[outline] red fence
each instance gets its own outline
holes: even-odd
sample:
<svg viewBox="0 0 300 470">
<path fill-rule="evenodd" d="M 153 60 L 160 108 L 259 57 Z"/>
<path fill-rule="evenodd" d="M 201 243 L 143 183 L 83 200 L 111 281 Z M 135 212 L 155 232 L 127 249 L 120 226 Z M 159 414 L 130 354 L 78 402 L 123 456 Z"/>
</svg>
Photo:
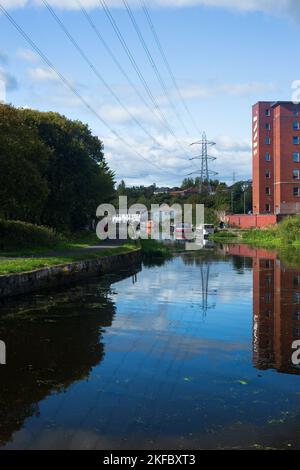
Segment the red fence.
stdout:
<svg viewBox="0 0 300 470">
<path fill-rule="evenodd" d="M 278 222 L 276 215 L 230 215 L 226 218 L 228 224 L 233 227 L 237 227 L 245 229 L 250 228 L 262 228 L 274 225 Z"/>
</svg>

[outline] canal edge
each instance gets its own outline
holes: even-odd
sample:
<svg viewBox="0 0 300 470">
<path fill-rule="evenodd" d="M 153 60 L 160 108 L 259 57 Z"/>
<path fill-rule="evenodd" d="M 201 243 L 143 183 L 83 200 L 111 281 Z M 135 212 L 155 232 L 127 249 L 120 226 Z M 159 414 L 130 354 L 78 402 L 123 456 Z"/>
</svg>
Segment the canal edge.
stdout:
<svg viewBox="0 0 300 470">
<path fill-rule="evenodd" d="M 35 292 L 44 289 L 69 285 L 94 276 L 99 276 L 118 272 L 121 269 L 129 268 L 137 265 L 141 262 L 142 256 L 140 247 L 135 250 L 119 254 L 114 254 L 93 259 L 83 260 L 51 266 L 26 272 L 0 275 L 0 299 Z"/>
</svg>

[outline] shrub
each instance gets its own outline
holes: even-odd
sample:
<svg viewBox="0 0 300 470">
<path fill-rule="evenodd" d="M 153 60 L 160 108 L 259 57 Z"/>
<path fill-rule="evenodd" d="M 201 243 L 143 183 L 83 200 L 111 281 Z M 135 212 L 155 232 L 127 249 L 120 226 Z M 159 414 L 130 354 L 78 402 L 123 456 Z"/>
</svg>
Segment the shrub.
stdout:
<svg viewBox="0 0 300 470">
<path fill-rule="evenodd" d="M 12 250 L 20 248 L 24 248 L 53 247 L 63 240 L 62 236 L 57 234 L 54 230 L 47 227 L 41 226 L 19 221 L 8 221 L 0 219 L 0 250 L 4 251 L 7 250 Z"/>
<path fill-rule="evenodd" d="M 300 239 L 300 215 L 296 215 L 294 216 L 290 216 L 285 218 L 278 226 L 278 234 L 281 239 L 285 242 L 288 243 L 292 243 L 298 239 Z"/>
<path fill-rule="evenodd" d="M 141 239 L 140 241 L 143 255 L 147 257 L 162 258 L 167 258 L 171 257 L 171 250 L 166 246 L 162 243 L 155 240 L 149 239 Z"/>
</svg>

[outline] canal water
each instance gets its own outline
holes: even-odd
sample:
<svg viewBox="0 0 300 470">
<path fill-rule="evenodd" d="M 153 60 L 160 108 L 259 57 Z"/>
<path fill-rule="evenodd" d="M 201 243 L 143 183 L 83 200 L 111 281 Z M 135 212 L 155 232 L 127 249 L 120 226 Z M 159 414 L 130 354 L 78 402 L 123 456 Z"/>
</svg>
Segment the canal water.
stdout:
<svg viewBox="0 0 300 470">
<path fill-rule="evenodd" d="M 0 444 L 2 449 L 221 449 L 300 448 L 300 369 L 292 360 L 294 341 L 300 339 L 300 270 L 281 261 L 275 253 L 236 245 L 180 255 L 168 261 L 146 263 L 135 271 L 93 280 L 59 291 L 34 294 L 1 303 L 0 339 L 6 342 L 8 364 L 0 366 Z"/>
</svg>

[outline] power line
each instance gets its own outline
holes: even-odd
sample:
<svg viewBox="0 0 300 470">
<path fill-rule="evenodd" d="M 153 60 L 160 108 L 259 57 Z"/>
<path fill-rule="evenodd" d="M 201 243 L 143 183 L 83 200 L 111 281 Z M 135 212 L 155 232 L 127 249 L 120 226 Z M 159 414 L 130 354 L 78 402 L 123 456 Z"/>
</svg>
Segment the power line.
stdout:
<svg viewBox="0 0 300 470">
<path fill-rule="evenodd" d="M 100 81 L 111 94 L 122 108 L 129 116 L 138 126 L 155 144 L 160 146 L 160 144 L 155 138 L 143 125 L 130 111 L 123 103 L 111 87 L 102 76 L 98 70 L 90 60 L 85 53 L 78 43 L 71 34 L 66 27 L 63 22 L 58 16 L 46 0 L 42 0 L 45 6 L 68 38 L 84 60 L 88 65 Z"/>
<path fill-rule="evenodd" d="M 61 74 L 47 57 L 30 37 L 14 19 L 0 2 L 0 9 L 5 16 L 20 34 L 52 71 L 56 72 L 55 73 L 64 84 L 84 105 L 88 110 L 94 114 L 99 121 L 116 137 L 127 147 L 132 151 L 132 146 L 100 116 L 100 115 L 89 103 L 85 98 L 80 95 L 80 94 L 64 75 Z M 134 152 L 137 156 L 141 158 L 149 164 L 157 168 L 162 172 L 175 175 L 167 170 L 163 170 L 161 167 L 145 157 L 139 152 L 135 149 Z"/>
<path fill-rule="evenodd" d="M 171 98 L 169 92 L 162 76 L 160 73 L 158 68 L 148 47 L 141 31 L 136 20 L 132 10 L 128 4 L 127 0 L 122 0 L 130 19 L 139 39 L 149 61 L 151 66 L 153 69 L 158 80 L 160 84 L 164 94 L 178 120 L 186 133 L 189 137 L 189 133 Z"/>
<path fill-rule="evenodd" d="M 158 119 L 161 126 L 161 117 L 155 113 L 154 109 L 149 105 L 145 99 L 122 66 L 117 58 L 105 40 L 103 36 L 100 32 L 98 28 L 89 14 L 85 8 L 84 8 L 79 0 L 76 0 L 83 14 L 91 27 L 94 31 L 103 46 L 112 59 L 119 70 L 125 78 L 133 90 L 141 100 L 143 103 L 156 119 Z M 152 140 L 154 139 L 155 143 L 162 147 L 162 144 L 158 141 L 152 136 Z M 173 153 L 171 150 L 164 148 L 169 153 Z"/>
<path fill-rule="evenodd" d="M 171 78 L 175 88 L 178 94 L 184 108 L 189 116 L 192 123 L 197 132 L 201 135 L 201 132 L 188 106 L 184 98 L 178 85 L 174 74 L 170 65 L 163 47 L 155 28 L 148 9 L 144 0 L 140 0 L 140 3 L 144 12 L 156 43 L 163 60 L 166 68 Z"/>
<path fill-rule="evenodd" d="M 123 48 L 132 65 L 149 97 L 153 104 L 155 108 L 162 118 L 165 127 L 168 131 L 174 138 L 183 151 L 186 152 L 186 150 L 178 140 L 174 132 L 168 123 L 167 119 L 165 115 L 161 109 L 156 99 L 153 95 L 149 86 L 135 60 L 118 26 L 107 5 L 105 0 L 98 0 L 101 5 Z"/>
</svg>

